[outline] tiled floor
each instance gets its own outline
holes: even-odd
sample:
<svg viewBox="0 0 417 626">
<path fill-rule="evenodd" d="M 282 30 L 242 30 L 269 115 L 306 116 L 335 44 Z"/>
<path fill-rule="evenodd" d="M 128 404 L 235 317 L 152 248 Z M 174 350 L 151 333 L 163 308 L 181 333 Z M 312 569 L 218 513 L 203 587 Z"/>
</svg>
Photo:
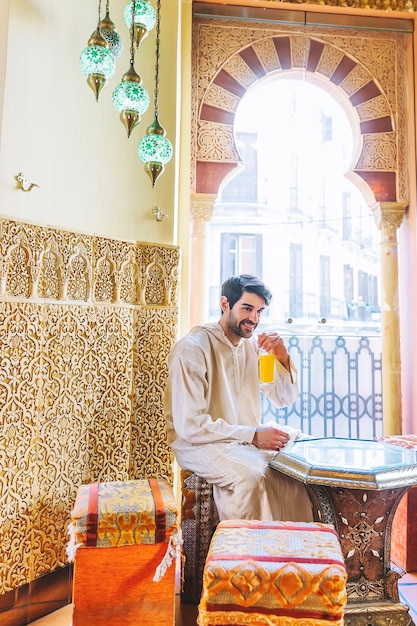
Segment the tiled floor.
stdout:
<svg viewBox="0 0 417 626">
<path fill-rule="evenodd" d="M 416 625 L 417 626 L 417 572 L 415 573 L 407 573 L 399 582 L 400 597 L 403 602 L 407 603 L 410 607 L 410 613 Z M 72 606 L 70 605 L 61 609 L 50 615 L 33 622 L 31 626 L 71 626 Z M 180 605 L 177 596 L 176 626 L 195 626 L 197 609 L 195 606 L 187 605 Z"/>
</svg>

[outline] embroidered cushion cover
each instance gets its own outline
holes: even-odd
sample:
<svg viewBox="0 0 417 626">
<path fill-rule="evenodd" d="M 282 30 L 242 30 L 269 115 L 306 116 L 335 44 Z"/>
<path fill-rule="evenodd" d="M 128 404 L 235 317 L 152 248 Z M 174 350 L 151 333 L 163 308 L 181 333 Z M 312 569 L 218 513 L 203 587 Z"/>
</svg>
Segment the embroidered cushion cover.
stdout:
<svg viewBox="0 0 417 626">
<path fill-rule="evenodd" d="M 343 613 L 347 598 L 346 591 L 347 574 L 337 534 L 331 525 L 318 523 L 268 522 L 226 520 L 220 522 L 214 534 L 207 557 L 203 580 L 203 591 L 199 607 L 198 625 L 203 626 L 230 624 L 242 626 L 248 624 L 264 624 L 270 626 L 321 626 L 329 623 L 339 626 L 343 625 Z"/>
<path fill-rule="evenodd" d="M 178 510 L 171 487 L 163 481 L 154 479 L 148 480 L 136 480 L 88 484 L 79 487 L 74 507 L 71 514 L 73 539 L 74 544 L 89 547 L 115 547 L 131 545 L 154 544 L 168 541 L 170 537 L 179 532 Z"/>
<path fill-rule="evenodd" d="M 409 449 L 417 449 L 417 435 L 411 434 L 406 435 L 394 435 L 384 436 L 377 439 L 381 441 L 386 441 L 387 443 L 391 443 L 398 446 Z"/>
</svg>

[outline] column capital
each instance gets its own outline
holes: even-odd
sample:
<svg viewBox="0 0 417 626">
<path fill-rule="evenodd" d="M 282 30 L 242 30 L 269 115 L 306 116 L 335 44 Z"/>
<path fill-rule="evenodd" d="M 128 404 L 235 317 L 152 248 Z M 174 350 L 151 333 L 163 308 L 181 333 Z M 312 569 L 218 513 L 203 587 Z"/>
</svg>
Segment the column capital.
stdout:
<svg viewBox="0 0 417 626">
<path fill-rule="evenodd" d="M 379 230 L 397 230 L 401 225 L 403 221 L 406 209 L 408 207 L 408 203 L 404 202 L 380 202 L 372 209 L 375 221 Z"/>
<path fill-rule="evenodd" d="M 197 219 L 203 220 L 209 222 L 213 216 L 214 206 L 217 196 L 216 194 L 195 193 L 191 194 L 190 203 L 192 218 Z"/>
</svg>

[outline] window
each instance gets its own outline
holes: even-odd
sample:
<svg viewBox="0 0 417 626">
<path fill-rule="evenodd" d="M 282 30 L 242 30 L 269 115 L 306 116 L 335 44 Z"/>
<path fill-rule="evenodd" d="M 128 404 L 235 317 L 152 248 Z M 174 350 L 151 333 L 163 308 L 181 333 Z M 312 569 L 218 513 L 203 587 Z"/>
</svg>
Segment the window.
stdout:
<svg viewBox="0 0 417 626">
<path fill-rule="evenodd" d="M 238 233 L 223 233 L 221 237 L 221 283 L 230 276 L 246 273 L 262 276 L 262 235 Z"/>
<path fill-rule="evenodd" d="M 290 318 L 297 318 L 302 317 L 303 313 L 303 249 L 301 244 L 297 244 L 291 243 L 289 251 L 290 255 L 289 265 L 290 269 L 289 284 L 289 314 Z"/>
<path fill-rule="evenodd" d="M 330 257 L 321 255 L 320 258 L 320 317 L 325 318 L 329 317 L 331 314 L 330 275 Z"/>
<path fill-rule="evenodd" d="M 346 311 L 348 318 L 352 318 L 352 310 L 354 299 L 354 283 L 353 285 L 354 278 L 354 274 L 353 269 L 350 265 L 346 264 L 344 266 L 344 294 L 346 306 Z"/>
<path fill-rule="evenodd" d="M 333 135 L 333 119 L 330 115 L 325 115 L 323 111 L 322 114 L 322 134 L 323 142 L 332 141 Z"/>
<path fill-rule="evenodd" d="M 342 194 L 342 219 L 343 217 L 342 228 L 343 240 L 346 241 L 350 240 L 352 236 L 351 206 L 351 193 L 348 191 L 343 191 Z"/>
<path fill-rule="evenodd" d="M 226 202 L 231 201 L 235 202 L 240 201 L 247 203 L 258 201 L 258 157 L 256 147 L 256 141 L 257 137 L 256 133 L 237 133 L 236 138 L 236 144 L 239 150 L 240 155 L 244 164 L 240 172 L 225 186 L 222 196 L 222 201 Z"/>
</svg>

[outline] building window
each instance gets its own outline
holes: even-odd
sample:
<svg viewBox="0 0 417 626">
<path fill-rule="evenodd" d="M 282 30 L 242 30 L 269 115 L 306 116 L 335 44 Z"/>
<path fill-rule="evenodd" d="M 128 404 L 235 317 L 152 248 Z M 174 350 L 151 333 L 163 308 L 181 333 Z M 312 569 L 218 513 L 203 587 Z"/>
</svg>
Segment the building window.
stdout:
<svg viewBox="0 0 417 626">
<path fill-rule="evenodd" d="M 342 194 L 342 214 L 343 218 L 342 225 L 342 232 L 343 240 L 347 241 L 351 240 L 352 236 L 352 226 L 351 203 L 351 193 L 348 191 L 343 191 Z"/>
<path fill-rule="evenodd" d="M 230 233 L 222 233 L 221 238 L 221 284 L 230 276 L 244 274 L 253 274 L 258 276 L 262 276 L 262 234 Z"/>
<path fill-rule="evenodd" d="M 324 114 L 323 110 L 322 113 L 322 136 L 323 142 L 332 141 L 333 137 L 333 120 L 332 116 Z"/>
<path fill-rule="evenodd" d="M 222 202 L 233 202 L 254 203 L 258 202 L 258 155 L 256 145 L 257 137 L 257 133 L 237 133 L 236 140 L 240 155 L 244 164 L 238 173 L 230 181 L 225 187 L 222 193 Z"/>
<path fill-rule="evenodd" d="M 303 249 L 301 244 L 290 243 L 289 252 L 289 316 L 293 318 L 303 317 Z"/>
<path fill-rule="evenodd" d="M 330 270 L 330 257 L 322 255 L 320 257 L 320 317 L 327 318 L 331 313 L 331 293 Z"/>
</svg>

